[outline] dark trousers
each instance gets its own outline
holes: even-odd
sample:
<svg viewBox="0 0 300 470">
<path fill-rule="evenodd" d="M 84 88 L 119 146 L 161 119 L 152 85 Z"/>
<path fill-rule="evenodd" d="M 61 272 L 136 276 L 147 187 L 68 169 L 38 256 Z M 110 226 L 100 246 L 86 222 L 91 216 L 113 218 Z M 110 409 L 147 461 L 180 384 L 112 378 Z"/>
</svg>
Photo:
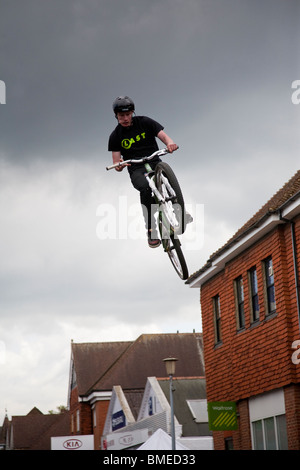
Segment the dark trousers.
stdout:
<svg viewBox="0 0 300 470">
<path fill-rule="evenodd" d="M 143 214 L 145 222 L 146 229 L 155 228 L 155 220 L 154 216 L 155 210 L 154 210 L 156 202 L 153 196 L 152 197 L 152 192 L 144 175 L 146 171 L 144 167 L 136 169 L 132 171 L 130 175 L 131 181 L 135 189 L 137 189 L 140 193 L 140 201 L 142 206 Z M 158 162 L 154 162 L 150 164 L 153 170 Z"/>
</svg>

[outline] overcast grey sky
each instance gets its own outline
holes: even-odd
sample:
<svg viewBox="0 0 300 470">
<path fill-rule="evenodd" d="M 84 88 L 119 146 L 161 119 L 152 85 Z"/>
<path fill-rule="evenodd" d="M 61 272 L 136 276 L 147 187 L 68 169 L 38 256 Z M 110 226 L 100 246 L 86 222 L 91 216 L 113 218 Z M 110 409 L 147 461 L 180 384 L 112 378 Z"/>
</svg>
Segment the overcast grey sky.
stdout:
<svg viewBox="0 0 300 470">
<path fill-rule="evenodd" d="M 159 121 L 180 147 L 179 151 L 165 158 L 178 176 L 186 201 L 196 219 L 185 235 L 182 245 L 192 274 L 299 169 L 299 142 L 300 106 L 291 103 L 292 82 L 300 78 L 299 47 L 299 0 L 168 0 L 0 0 L 0 79 L 6 84 L 6 104 L 0 106 L 0 368 L 0 425 L 7 407 L 9 415 L 26 414 L 35 405 L 44 412 L 66 403 L 71 339 L 78 342 L 132 340 L 142 333 L 201 331 L 201 316 L 198 290 L 191 289 L 179 279 L 162 250 L 150 250 L 141 235 L 134 240 L 134 227 L 138 227 L 138 193 L 132 188 L 127 173 L 106 172 L 105 167 L 112 160 L 107 148 L 108 136 L 116 125 L 111 106 L 116 95 L 127 94 L 135 100 L 137 114 L 147 115 Z M 122 218 L 127 236 L 120 239 L 119 225 L 115 239 L 103 238 L 103 211 L 109 207 L 115 209 L 116 218 Z"/>
</svg>

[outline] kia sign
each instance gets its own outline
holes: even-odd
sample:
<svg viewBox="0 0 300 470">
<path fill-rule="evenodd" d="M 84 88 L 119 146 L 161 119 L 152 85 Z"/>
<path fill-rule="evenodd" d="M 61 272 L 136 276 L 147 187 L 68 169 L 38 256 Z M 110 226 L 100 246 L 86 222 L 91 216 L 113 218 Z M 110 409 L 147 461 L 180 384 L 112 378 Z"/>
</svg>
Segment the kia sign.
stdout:
<svg viewBox="0 0 300 470">
<path fill-rule="evenodd" d="M 51 450 L 94 450 L 94 435 L 82 435 L 78 436 L 75 435 L 71 436 L 51 437 Z"/>
</svg>

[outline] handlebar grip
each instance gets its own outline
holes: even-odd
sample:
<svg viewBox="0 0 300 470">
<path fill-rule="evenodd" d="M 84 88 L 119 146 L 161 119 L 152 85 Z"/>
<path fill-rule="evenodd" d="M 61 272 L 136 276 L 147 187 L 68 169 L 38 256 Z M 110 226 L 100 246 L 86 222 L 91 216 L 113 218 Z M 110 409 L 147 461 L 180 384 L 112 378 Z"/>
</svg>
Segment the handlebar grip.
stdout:
<svg viewBox="0 0 300 470">
<path fill-rule="evenodd" d="M 106 168 L 106 170 L 110 170 L 120 166 L 123 166 L 124 162 L 119 162 L 114 164 L 110 166 L 108 166 Z"/>
</svg>

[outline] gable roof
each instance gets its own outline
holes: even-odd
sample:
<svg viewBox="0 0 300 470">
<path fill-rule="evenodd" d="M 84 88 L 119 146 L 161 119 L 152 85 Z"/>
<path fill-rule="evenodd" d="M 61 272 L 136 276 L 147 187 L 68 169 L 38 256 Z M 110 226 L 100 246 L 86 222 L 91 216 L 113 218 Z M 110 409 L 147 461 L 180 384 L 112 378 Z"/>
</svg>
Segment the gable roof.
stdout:
<svg viewBox="0 0 300 470">
<path fill-rule="evenodd" d="M 269 224 L 269 229 L 272 229 L 276 225 L 283 222 L 282 215 L 289 205 L 291 209 L 288 217 L 290 221 L 295 215 L 300 213 L 300 170 L 298 170 L 283 187 L 279 190 L 233 235 L 222 247 L 212 254 L 204 266 L 193 274 L 187 279 L 186 284 L 192 284 L 201 274 L 210 269 L 216 259 L 232 248 L 244 238 L 245 238 L 251 233 L 263 226 L 267 219 L 272 217 L 272 215 L 277 214 L 273 224 Z M 293 204 L 297 201 L 296 208 L 292 207 Z"/>
<path fill-rule="evenodd" d="M 74 364 L 79 395 L 85 395 L 88 390 L 97 382 L 102 375 L 106 373 L 132 343 L 133 342 L 105 342 L 101 343 L 71 343 L 72 357 Z"/>
<path fill-rule="evenodd" d="M 87 343 L 83 345 L 73 343 L 72 348 L 74 355 L 74 363 L 79 391 L 79 395 L 86 396 L 95 391 L 111 391 L 114 385 L 121 385 L 123 392 L 144 389 L 148 376 L 166 376 L 165 367 L 163 359 L 167 357 L 175 357 L 179 359 L 176 365 L 176 375 L 185 376 L 204 376 L 203 345 L 201 333 L 176 333 L 174 334 L 143 334 L 136 341 L 123 343 Z"/>
<path fill-rule="evenodd" d="M 35 407 L 26 416 L 12 416 L 11 424 L 12 432 L 12 440 L 11 445 L 13 449 L 24 450 L 50 450 L 51 446 L 51 436 L 60 436 L 69 434 L 69 413 L 66 411 L 62 413 L 45 415 Z"/>
</svg>

